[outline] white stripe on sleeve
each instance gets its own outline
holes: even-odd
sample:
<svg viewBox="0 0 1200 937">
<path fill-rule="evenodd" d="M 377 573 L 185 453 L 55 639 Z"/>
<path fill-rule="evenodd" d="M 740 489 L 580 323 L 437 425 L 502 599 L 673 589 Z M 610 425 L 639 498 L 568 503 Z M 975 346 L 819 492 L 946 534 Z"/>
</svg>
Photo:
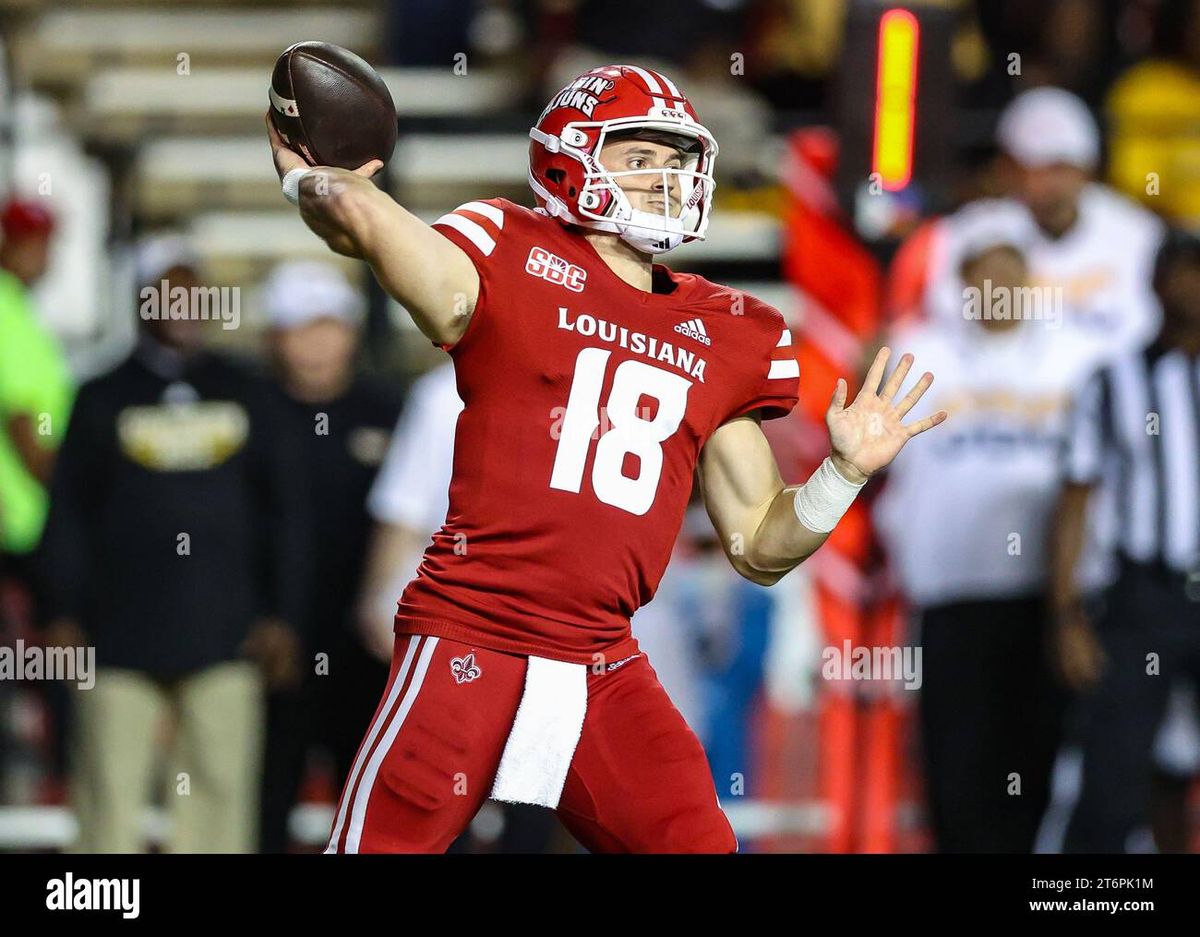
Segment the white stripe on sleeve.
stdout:
<svg viewBox="0 0 1200 937">
<path fill-rule="evenodd" d="M 772 359 L 768 375 L 768 379 L 799 378 L 799 364 L 797 360 L 793 359 Z"/>
<path fill-rule="evenodd" d="M 503 229 L 504 225 L 504 212 L 499 208 L 481 201 L 471 201 L 460 206 L 454 211 L 459 212 L 467 211 L 482 215 L 490 221 L 499 229 Z"/>
<path fill-rule="evenodd" d="M 439 217 L 434 223 L 448 226 L 460 232 L 485 256 L 489 256 L 494 251 L 496 243 L 493 237 L 477 222 L 458 214 L 450 213 Z"/>
</svg>

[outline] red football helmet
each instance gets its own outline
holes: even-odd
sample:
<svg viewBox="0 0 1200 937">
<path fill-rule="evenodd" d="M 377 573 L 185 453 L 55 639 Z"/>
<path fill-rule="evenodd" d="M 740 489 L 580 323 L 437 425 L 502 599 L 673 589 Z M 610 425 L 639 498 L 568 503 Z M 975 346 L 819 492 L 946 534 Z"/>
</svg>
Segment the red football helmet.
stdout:
<svg viewBox="0 0 1200 937">
<path fill-rule="evenodd" d="M 617 234 L 643 252 L 659 253 L 705 236 L 715 187 L 713 172 L 719 146 L 707 129 L 700 124 L 691 104 L 671 80 L 656 72 L 635 66 L 611 65 L 595 68 L 575 79 L 553 97 L 530 132 L 529 180 L 542 210 L 563 222 Z M 654 140 L 665 134 L 680 145 L 682 164 L 679 168 L 609 171 L 598 160 L 606 139 L 615 135 L 637 137 L 643 134 Z M 617 182 L 618 177 L 655 174 L 661 178 L 663 193 L 672 193 L 672 180 L 678 183 L 677 199 L 665 198 L 662 213 L 635 209 Z"/>
</svg>

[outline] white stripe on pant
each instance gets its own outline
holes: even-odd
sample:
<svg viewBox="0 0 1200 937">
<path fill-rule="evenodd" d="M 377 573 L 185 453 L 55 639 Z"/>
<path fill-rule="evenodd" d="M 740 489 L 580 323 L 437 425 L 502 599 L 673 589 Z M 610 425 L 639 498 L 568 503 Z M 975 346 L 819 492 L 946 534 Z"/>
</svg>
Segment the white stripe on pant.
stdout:
<svg viewBox="0 0 1200 937">
<path fill-rule="evenodd" d="M 414 634 L 394 680 L 385 703 L 370 728 L 346 781 L 335 824 L 325 853 L 336 853 L 349 809 L 350 823 L 346 835 L 345 853 L 354 853 L 358 851 L 364 821 L 373 785 L 379 769 L 414 703 L 439 640 L 435 637 Z M 392 712 L 396 700 L 402 689 L 419 648 L 421 653 L 412 681 L 398 709 Z M 371 750 L 382 731 L 383 737 L 372 755 Z"/>
</svg>

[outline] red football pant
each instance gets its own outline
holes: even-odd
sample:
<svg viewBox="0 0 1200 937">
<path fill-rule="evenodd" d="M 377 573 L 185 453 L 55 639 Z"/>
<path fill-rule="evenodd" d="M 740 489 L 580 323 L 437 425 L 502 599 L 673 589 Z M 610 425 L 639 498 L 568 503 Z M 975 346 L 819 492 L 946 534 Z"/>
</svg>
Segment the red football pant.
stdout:
<svg viewBox="0 0 1200 937">
<path fill-rule="evenodd" d="M 326 852 L 442 853 L 464 831 L 488 797 L 523 691 L 527 658 L 431 636 L 398 634 L 388 684 L 344 786 Z M 589 668 L 586 716 L 556 813 L 569 831 L 591 852 L 736 852 L 737 840 L 720 806 L 702 745 L 668 697 L 644 653 L 600 674 Z"/>
</svg>

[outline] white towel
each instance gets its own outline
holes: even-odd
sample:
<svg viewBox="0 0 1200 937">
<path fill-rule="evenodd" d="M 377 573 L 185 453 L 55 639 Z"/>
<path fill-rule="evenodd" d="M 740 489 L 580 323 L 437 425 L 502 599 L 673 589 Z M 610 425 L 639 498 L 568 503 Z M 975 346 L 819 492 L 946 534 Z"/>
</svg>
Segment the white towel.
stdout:
<svg viewBox="0 0 1200 937">
<path fill-rule="evenodd" d="M 582 729 L 587 703 L 587 666 L 529 656 L 523 694 L 500 763 L 491 794 L 493 800 L 557 807 Z"/>
</svg>

